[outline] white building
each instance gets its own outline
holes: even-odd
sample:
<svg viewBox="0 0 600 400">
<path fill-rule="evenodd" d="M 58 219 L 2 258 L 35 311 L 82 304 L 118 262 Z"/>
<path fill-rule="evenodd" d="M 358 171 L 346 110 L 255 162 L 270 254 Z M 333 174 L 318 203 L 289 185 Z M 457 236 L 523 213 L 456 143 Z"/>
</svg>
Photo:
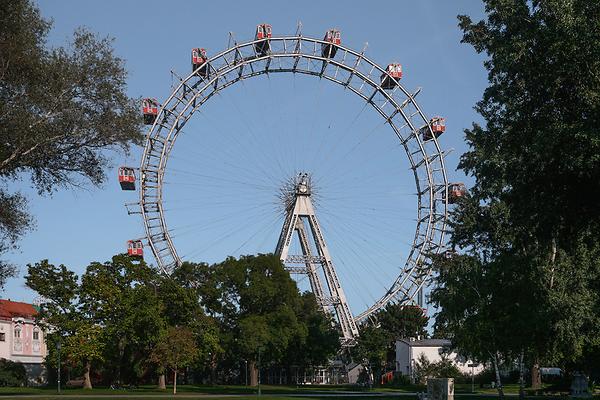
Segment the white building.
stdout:
<svg viewBox="0 0 600 400">
<path fill-rule="evenodd" d="M 29 384 L 40 384 L 45 383 L 45 370 L 43 363 L 47 350 L 44 335 L 41 329 L 35 322 L 35 317 L 38 313 L 36 308 L 31 304 L 0 299 L 0 357 L 15 362 L 23 364 L 27 372 Z"/>
<path fill-rule="evenodd" d="M 453 362 L 461 372 L 470 374 L 472 372 L 476 374 L 480 373 L 485 367 L 480 364 L 476 367 L 468 367 L 472 362 L 463 358 L 454 352 L 448 352 L 451 344 L 450 340 L 442 339 L 418 339 L 410 338 L 408 339 L 401 339 L 396 341 L 396 372 L 410 377 L 414 377 L 415 366 L 422 354 L 432 363 L 442 360 L 442 355 Z"/>
</svg>

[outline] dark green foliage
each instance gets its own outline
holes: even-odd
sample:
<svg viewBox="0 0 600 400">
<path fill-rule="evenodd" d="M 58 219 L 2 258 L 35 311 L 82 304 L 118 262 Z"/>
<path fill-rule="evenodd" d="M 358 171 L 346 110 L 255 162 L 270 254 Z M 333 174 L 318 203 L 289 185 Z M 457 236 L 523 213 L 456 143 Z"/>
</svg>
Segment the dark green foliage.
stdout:
<svg viewBox="0 0 600 400">
<path fill-rule="evenodd" d="M 395 341 L 400 339 L 427 335 L 426 329 L 428 318 L 420 307 L 414 306 L 405 306 L 397 304 L 390 304 L 375 315 L 372 323 L 368 323 L 361 326 L 360 335 L 357 346 L 350 350 L 353 360 L 366 366 L 372 371 L 374 377 L 378 377 L 382 372 L 395 369 Z"/>
<path fill-rule="evenodd" d="M 8 185 L 24 176 L 29 176 L 39 193 L 50 193 L 58 187 L 78 188 L 88 182 L 99 186 L 105 179 L 104 168 L 108 165 L 110 150 L 128 151 L 130 143 L 139 143 L 141 139 L 141 120 L 137 102 L 126 95 L 126 73 L 123 60 L 115 55 L 109 38 L 102 39 L 83 29 L 75 31 L 72 43 L 65 47 L 47 48 L 45 41 L 52 24 L 42 18 L 36 6 L 29 0 L 8 0 L 3 2 L 0 12 L 0 138 L 0 250 L 0 254 L 15 244 L 17 239 L 33 225 L 27 211 L 25 199 L 18 193 L 11 193 Z"/>
<path fill-rule="evenodd" d="M 425 355 L 421 353 L 416 363 L 414 372 L 416 382 L 423 384 L 427 384 L 427 378 L 453 378 L 455 381 L 463 379 L 463 375 L 453 362 L 447 358 L 443 358 L 436 362 L 429 361 Z"/>
<path fill-rule="evenodd" d="M 419 336 L 423 337 L 427 336 L 426 327 L 428 323 L 428 318 L 423 309 L 417 306 L 405 306 L 398 304 L 388 304 L 383 311 L 379 312 L 375 317 L 381 328 L 386 334 L 391 341 L 403 338 L 415 337 Z"/>
<path fill-rule="evenodd" d="M 480 360 L 518 359 L 522 351 L 529 365 L 545 364 L 589 370 L 591 359 L 597 358 L 600 324 L 600 244 L 597 233 L 600 227 L 597 199 L 600 192 L 600 54 L 600 2 L 593 0 L 561 1 L 485 0 L 487 20 L 474 22 L 468 16 L 459 16 L 459 24 L 464 33 L 463 41 L 488 56 L 485 65 L 489 73 L 489 86 L 475 108 L 485 121 L 485 127 L 477 124 L 465 131 L 470 150 L 462 156 L 459 168 L 475 179 L 469 197 L 460 202 L 452 214 L 452 244 L 461 255 L 436 261 L 439 284 L 432 294 L 433 301 L 442 308 L 436 320 L 436 330 L 450 336 L 457 349 Z"/>
<path fill-rule="evenodd" d="M 393 347 L 388 336 L 382 329 L 373 325 L 369 324 L 361 327 L 360 336 L 357 345 L 351 349 L 352 358 L 355 362 L 363 364 L 372 373 L 375 380 L 383 371 L 386 364 L 388 351 Z"/>
<path fill-rule="evenodd" d="M 313 295 L 309 293 L 300 294 L 295 283 L 276 256 L 270 255 L 244 256 L 238 259 L 231 257 L 221 263 L 213 265 L 185 263 L 174 273 L 174 278 L 182 282 L 196 282 L 198 297 L 201 301 L 207 314 L 213 317 L 220 330 L 221 353 L 216 354 L 211 364 L 213 379 L 217 369 L 225 370 L 239 368 L 240 360 L 246 360 L 251 365 L 257 362 L 260 347 L 262 364 L 273 364 L 304 367 L 326 364 L 339 348 L 339 332 L 332 326 L 330 317 L 323 314 L 319 308 Z"/>
<path fill-rule="evenodd" d="M 27 201 L 20 193 L 12 194 L 6 193 L 0 185 L 0 255 L 10 250 L 15 248 L 18 240 L 33 224 L 31 217 L 27 214 Z M 0 290 L 4 287 L 6 280 L 14 275 L 16 271 L 14 266 L 0 259 Z"/>
<path fill-rule="evenodd" d="M 262 353 L 262 364 L 302 367 L 325 365 L 339 349 L 339 335 L 330 318 L 321 311 L 311 293 L 300 294 L 295 284 L 277 257 L 271 255 L 245 256 L 239 259 L 229 258 L 222 263 L 209 266 L 203 263 L 185 263 L 170 277 L 163 276 L 142 261 L 137 261 L 125 255 L 118 255 L 104 263 L 92 262 L 80 278 L 65 266 L 54 266 L 45 260 L 29 267 L 26 284 L 45 298 L 46 302 L 41 306 L 40 323 L 53 328 L 54 332 L 47 336 L 49 355 L 46 361 L 49 367 L 56 368 L 56 345 L 60 339 L 63 346 L 63 370 L 68 363 L 74 368 L 101 372 L 105 384 L 140 383 L 174 368 L 171 361 L 179 356 L 173 350 L 170 361 L 159 358 L 162 350 L 180 330 L 193 340 L 194 357 L 186 360 L 198 374 L 213 380 L 230 380 L 240 368 L 240 361 L 256 362 L 259 347 Z M 81 340 L 92 335 L 94 340 Z"/>
<path fill-rule="evenodd" d="M 26 383 L 26 369 L 21 363 L 17 363 L 9 360 L 4 359 L 0 359 L 0 386 L 10 386 L 14 387 L 19 386 L 24 386 Z"/>
</svg>

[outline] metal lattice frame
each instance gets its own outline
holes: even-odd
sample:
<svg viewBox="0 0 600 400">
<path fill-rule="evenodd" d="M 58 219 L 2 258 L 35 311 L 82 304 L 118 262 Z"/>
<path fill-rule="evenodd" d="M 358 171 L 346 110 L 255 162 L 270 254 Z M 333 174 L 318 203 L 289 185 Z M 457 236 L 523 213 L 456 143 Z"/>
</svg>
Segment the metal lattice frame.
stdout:
<svg viewBox="0 0 600 400">
<path fill-rule="evenodd" d="M 379 76 L 385 72 L 383 68 L 367 58 L 364 54 L 339 45 L 335 58 L 322 57 L 321 46 L 330 44 L 321 40 L 297 35 L 270 38 L 270 50 L 265 54 L 257 53 L 255 45 L 265 39 L 234 45 L 210 58 L 198 70 L 208 65 L 209 76 L 203 77 L 193 73 L 181 79 L 159 111 L 158 117 L 148 133 L 141 163 L 140 207 L 148 243 L 161 269 L 168 275 L 181 261 L 167 228 L 162 203 L 163 180 L 169 156 L 179 133 L 197 110 L 216 93 L 241 80 L 264 74 L 286 72 L 310 75 L 339 84 L 363 99 L 381 115 L 394 131 L 405 150 L 415 178 L 418 200 L 416 230 L 411 250 L 399 275 L 385 294 L 374 304 L 354 318 L 359 324 L 390 302 L 411 303 L 431 275 L 431 262 L 428 255 L 443 252 L 448 211 L 448 183 L 444 162 L 444 155 L 425 115 L 415 101 L 415 96 L 399 84 L 387 90 L 381 88 Z M 420 133 L 421 128 L 429 129 L 432 139 L 424 142 Z"/>
</svg>

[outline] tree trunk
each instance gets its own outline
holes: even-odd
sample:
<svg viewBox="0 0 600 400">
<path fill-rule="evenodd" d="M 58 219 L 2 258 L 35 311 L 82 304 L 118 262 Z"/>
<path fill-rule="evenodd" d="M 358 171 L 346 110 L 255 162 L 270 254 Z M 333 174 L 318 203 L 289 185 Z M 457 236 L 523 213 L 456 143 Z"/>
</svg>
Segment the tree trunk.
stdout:
<svg viewBox="0 0 600 400">
<path fill-rule="evenodd" d="M 498 363 L 498 359 L 497 354 L 492 357 L 492 359 L 495 371 L 496 383 L 497 388 L 499 397 L 500 399 L 504 399 L 504 393 L 502 384 L 500 374 Z"/>
<path fill-rule="evenodd" d="M 254 386 L 253 387 L 258 385 L 258 370 L 256 364 L 256 362 L 252 360 L 248 362 L 249 373 L 250 379 L 250 386 Z"/>
<path fill-rule="evenodd" d="M 84 382 L 84 384 L 83 388 L 86 389 L 92 389 L 92 385 L 90 377 L 91 363 L 89 360 L 85 362 Z"/>
<path fill-rule="evenodd" d="M 177 369 L 174 369 L 174 373 L 173 388 L 173 392 L 174 396 L 176 394 L 177 382 Z"/>
<path fill-rule="evenodd" d="M 521 352 L 519 362 L 519 398 L 520 400 L 524 400 L 525 399 L 524 380 L 524 350 L 521 350 Z"/>
<path fill-rule="evenodd" d="M 538 358 L 536 358 L 532 366 L 531 373 L 531 388 L 535 390 L 541 389 L 541 383 L 540 362 Z"/>
<path fill-rule="evenodd" d="M 166 383 L 165 374 L 163 373 L 159 375 L 158 380 L 158 389 L 161 390 L 166 390 Z"/>
<path fill-rule="evenodd" d="M 553 288 L 555 271 L 555 264 L 557 252 L 557 246 L 556 239 L 554 236 L 552 239 L 552 245 L 550 261 L 551 265 L 551 271 L 550 282 L 549 286 L 551 290 Z"/>
<path fill-rule="evenodd" d="M 211 385 L 216 385 L 217 369 L 217 357 L 214 353 L 211 357 L 210 364 L 210 381 Z"/>
<path fill-rule="evenodd" d="M 119 386 L 123 386 L 122 377 L 122 370 L 123 358 L 125 346 L 125 338 L 121 337 L 118 342 L 119 362 L 117 368 L 117 382 Z"/>
</svg>

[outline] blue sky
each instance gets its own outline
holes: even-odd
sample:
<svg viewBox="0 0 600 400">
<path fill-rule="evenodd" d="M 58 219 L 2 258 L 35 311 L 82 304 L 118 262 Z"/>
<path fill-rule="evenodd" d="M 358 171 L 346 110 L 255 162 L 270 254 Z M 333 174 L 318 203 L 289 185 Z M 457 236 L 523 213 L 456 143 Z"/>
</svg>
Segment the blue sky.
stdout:
<svg viewBox="0 0 600 400">
<path fill-rule="evenodd" d="M 234 86 L 210 102 L 181 136 L 170 160 L 165 195 L 169 204 L 167 216 L 178 250 L 190 260 L 216 262 L 228 256 L 273 250 L 282 222 L 275 199 L 278 183 L 300 169 L 314 173 L 320 194 L 317 212 L 354 312 L 358 313 L 382 293 L 402 263 L 414 230 L 415 202 L 414 187 L 404 155 L 392 140 L 392 133 L 371 110 L 362 112 L 362 104 L 352 95 L 328 83 L 300 76 L 280 76 L 253 80 Z M 252 39 L 257 22 L 272 23 L 274 35 L 295 33 L 298 20 L 302 22 L 304 35 L 321 38 L 325 30 L 335 26 L 341 30 L 343 44 L 359 51 L 368 41 L 367 56 L 382 65 L 396 61 L 404 65 L 403 83 L 409 90 L 424 87 L 417 100 L 427 114 L 447 117 L 447 130 L 440 140 L 444 149 L 455 149 L 446 159 L 451 181 L 469 181 L 455 169 L 460 155 L 466 150 L 463 130 L 479 119 L 473 110 L 487 83 L 481 57 L 461 41 L 456 15 L 466 13 L 477 19 L 484 14 L 480 3 L 473 0 L 384 1 L 356 6 L 349 2 L 283 2 L 113 1 L 93 2 L 45 0 L 38 3 L 44 17 L 53 19 L 54 25 L 49 37 L 49 45 L 65 44 L 79 25 L 115 38 L 114 47 L 129 71 L 128 90 L 131 97 L 155 97 L 161 101 L 169 95 L 172 81 L 170 69 L 183 76 L 189 73 L 189 52 L 192 47 L 206 47 L 210 55 L 227 47 L 229 31 L 241 42 Z M 128 216 L 123 203 L 137 201 L 136 195 L 120 191 L 113 168 L 104 187 L 76 191 L 59 191 L 50 197 L 38 197 L 26 181 L 10 186 L 29 195 L 31 212 L 37 219 L 37 229 L 22 239 L 20 249 L 6 258 L 20 266 L 20 277 L 9 280 L 3 297 L 29 302 L 36 295 L 24 287 L 26 264 L 48 258 L 53 263 L 66 265 L 81 274 L 90 261 L 104 261 L 123 250 L 127 239 L 143 236 L 142 224 L 138 216 Z M 115 156 L 114 165 L 139 165 L 140 149 L 134 148 L 130 156 Z"/>
</svg>

